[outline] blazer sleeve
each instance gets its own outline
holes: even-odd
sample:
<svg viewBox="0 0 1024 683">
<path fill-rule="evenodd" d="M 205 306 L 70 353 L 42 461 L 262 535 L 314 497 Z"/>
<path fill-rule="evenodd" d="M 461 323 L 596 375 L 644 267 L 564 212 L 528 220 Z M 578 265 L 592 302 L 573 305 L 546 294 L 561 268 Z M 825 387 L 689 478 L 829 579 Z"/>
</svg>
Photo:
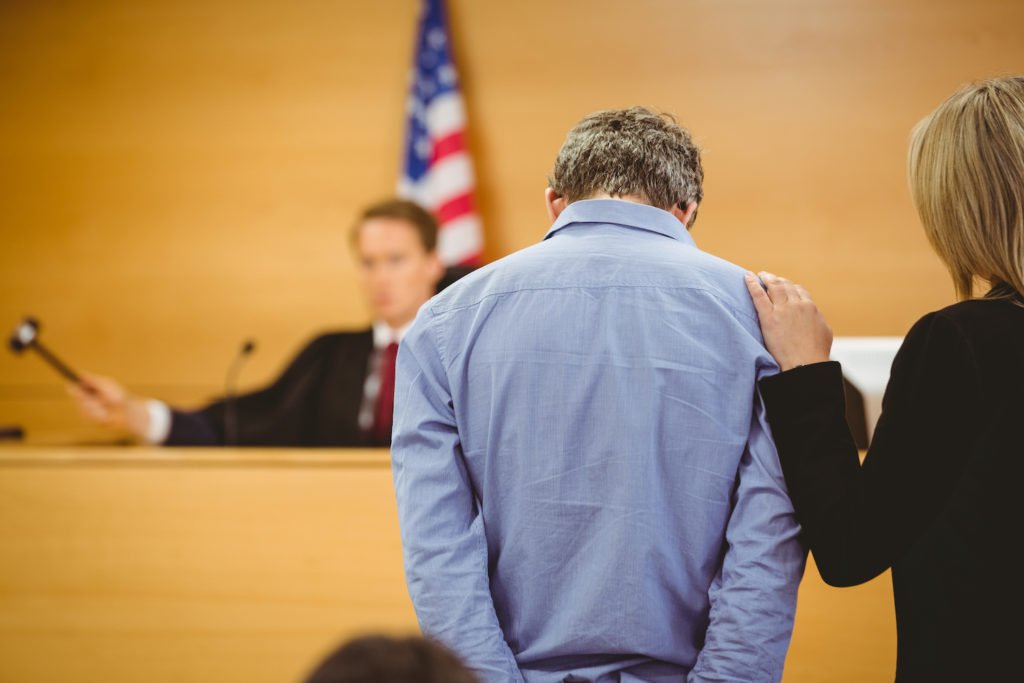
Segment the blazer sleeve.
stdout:
<svg viewBox="0 0 1024 683">
<path fill-rule="evenodd" d="M 310 402 L 316 400 L 320 370 L 330 349 L 331 335 L 324 335 L 315 339 L 297 354 L 278 378 L 271 384 L 259 390 L 238 395 L 233 400 L 236 439 L 233 445 L 248 446 L 270 446 L 303 445 L 313 431 L 309 423 L 315 419 L 317 412 Z M 171 428 L 165 446 L 202 446 L 225 445 L 225 428 L 229 407 L 225 398 L 221 398 L 196 411 L 172 410 Z"/>
<path fill-rule="evenodd" d="M 807 542 L 824 581 L 836 586 L 855 585 L 871 579 L 891 566 L 935 518 L 956 481 L 983 418 L 978 366 L 969 344 L 956 323 L 939 312 L 924 317 L 911 329 L 894 361 L 874 439 L 863 465 L 845 420 L 842 372 L 838 363 L 830 362 L 801 367 L 762 380 L 759 384 L 789 490 Z"/>
</svg>

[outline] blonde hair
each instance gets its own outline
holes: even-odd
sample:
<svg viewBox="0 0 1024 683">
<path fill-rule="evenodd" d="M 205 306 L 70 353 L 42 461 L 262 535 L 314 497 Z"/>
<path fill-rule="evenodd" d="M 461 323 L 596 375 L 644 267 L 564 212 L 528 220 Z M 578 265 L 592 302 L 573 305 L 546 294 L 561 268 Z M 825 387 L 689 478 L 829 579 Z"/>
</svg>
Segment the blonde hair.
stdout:
<svg viewBox="0 0 1024 683">
<path fill-rule="evenodd" d="M 960 89 L 917 125 L 912 134 L 908 163 L 911 194 L 929 240 L 951 274 L 958 298 L 972 298 L 976 279 L 986 280 L 992 287 L 989 297 L 1011 299 L 1024 293 L 1024 76 L 1012 76 L 971 84 Z"/>
</svg>

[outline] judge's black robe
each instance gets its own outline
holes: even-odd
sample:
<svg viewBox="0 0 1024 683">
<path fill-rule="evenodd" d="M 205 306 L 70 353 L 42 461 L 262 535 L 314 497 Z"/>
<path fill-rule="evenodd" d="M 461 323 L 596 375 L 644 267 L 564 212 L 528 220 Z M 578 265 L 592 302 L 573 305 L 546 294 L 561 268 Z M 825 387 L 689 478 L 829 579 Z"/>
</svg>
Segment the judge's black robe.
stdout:
<svg viewBox="0 0 1024 683">
<path fill-rule="evenodd" d="M 358 422 L 373 345 L 372 328 L 360 331 L 328 333 L 317 337 L 298 354 L 279 378 L 264 389 L 240 395 L 229 401 L 220 399 L 195 412 L 171 408 L 171 427 L 164 446 L 208 446 L 227 445 L 281 447 L 388 447 L 391 440 L 376 441 L 361 429 Z M 454 266 L 447 269 L 437 287 L 438 292 L 474 270 L 474 266 Z M 234 428 L 225 428 L 230 422 Z"/>
<path fill-rule="evenodd" d="M 218 400 L 199 410 L 187 411 L 172 408 L 171 429 L 164 444 L 170 446 L 213 446 L 226 444 L 226 425 L 233 411 L 234 436 L 230 445 L 251 446 L 335 447 L 386 446 L 390 444 L 373 442 L 359 427 L 358 419 L 373 346 L 372 329 L 362 331 L 328 333 L 317 337 L 302 350 L 275 381 L 263 389 L 239 395 L 230 401 Z"/>
</svg>

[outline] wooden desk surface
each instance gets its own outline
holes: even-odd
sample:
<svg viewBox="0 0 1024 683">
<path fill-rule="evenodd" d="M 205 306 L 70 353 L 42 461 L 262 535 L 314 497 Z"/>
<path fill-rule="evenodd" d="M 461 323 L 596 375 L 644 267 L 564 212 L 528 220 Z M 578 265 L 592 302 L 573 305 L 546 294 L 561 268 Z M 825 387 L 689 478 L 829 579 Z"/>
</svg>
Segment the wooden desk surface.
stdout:
<svg viewBox="0 0 1024 683">
<path fill-rule="evenodd" d="M 390 457 L 387 449 L 269 448 L 173 448 L 150 446 L 68 446 L 10 444 L 0 446 L 0 467 L 51 466 L 84 467 L 99 465 L 130 467 L 255 467 L 295 468 L 318 467 L 343 468 L 384 468 L 390 472 Z"/>
<path fill-rule="evenodd" d="M 82 683 L 243 681 L 249 683 L 298 681 L 317 658 L 339 641 L 363 631 L 416 632 L 416 622 L 405 587 L 388 454 L 384 450 L 290 449 L 186 449 L 0 446 L 0 683 L 29 683 L 72 680 Z M 803 585 L 784 683 L 846 681 L 887 683 L 894 676 L 895 628 L 888 574 L 862 587 L 841 590 L 825 587 L 810 563 Z"/>
</svg>

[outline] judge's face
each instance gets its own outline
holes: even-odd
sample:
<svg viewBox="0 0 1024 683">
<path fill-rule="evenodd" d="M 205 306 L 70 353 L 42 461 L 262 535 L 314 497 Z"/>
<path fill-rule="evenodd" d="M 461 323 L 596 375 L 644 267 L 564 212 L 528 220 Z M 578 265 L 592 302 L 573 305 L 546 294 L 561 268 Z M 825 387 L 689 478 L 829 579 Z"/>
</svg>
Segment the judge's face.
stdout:
<svg viewBox="0 0 1024 683">
<path fill-rule="evenodd" d="M 370 308 L 375 319 L 383 321 L 394 328 L 400 327 L 413 319 L 420 306 L 432 296 L 443 273 L 443 269 L 435 251 L 427 251 L 415 226 L 399 218 L 380 217 L 368 219 L 360 226 L 355 244 L 359 261 L 359 270 Z"/>
</svg>

